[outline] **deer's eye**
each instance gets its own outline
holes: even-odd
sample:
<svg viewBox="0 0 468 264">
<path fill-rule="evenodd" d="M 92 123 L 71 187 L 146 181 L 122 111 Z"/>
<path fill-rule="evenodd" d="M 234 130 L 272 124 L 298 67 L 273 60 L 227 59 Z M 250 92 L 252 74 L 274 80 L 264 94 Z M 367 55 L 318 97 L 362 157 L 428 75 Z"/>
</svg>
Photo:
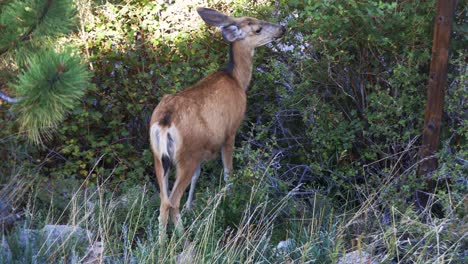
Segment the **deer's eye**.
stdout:
<svg viewBox="0 0 468 264">
<path fill-rule="evenodd" d="M 260 34 L 262 30 L 262 27 L 258 28 L 255 32 L 256 34 Z"/>
</svg>

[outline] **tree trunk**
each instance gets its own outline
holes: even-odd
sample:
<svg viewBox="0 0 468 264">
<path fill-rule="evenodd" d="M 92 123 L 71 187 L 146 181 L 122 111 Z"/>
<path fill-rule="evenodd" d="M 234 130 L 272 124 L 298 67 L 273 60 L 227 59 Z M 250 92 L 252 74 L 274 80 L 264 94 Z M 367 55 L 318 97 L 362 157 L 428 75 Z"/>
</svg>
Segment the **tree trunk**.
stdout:
<svg viewBox="0 0 468 264">
<path fill-rule="evenodd" d="M 426 180 L 427 186 L 427 190 L 417 190 L 416 195 L 416 203 L 419 208 L 423 209 L 432 204 L 431 198 L 436 186 L 436 181 L 431 179 L 431 175 L 438 165 L 437 159 L 434 155 L 438 149 L 441 127 L 441 122 L 443 111 L 444 96 L 447 78 L 447 70 L 449 47 L 452 23 L 457 0 L 438 0 L 437 7 L 437 15 L 434 24 L 434 34 L 428 88 L 424 125 L 422 136 L 422 145 L 419 152 L 419 157 L 422 161 L 419 165 L 417 173 L 418 177 Z"/>
</svg>

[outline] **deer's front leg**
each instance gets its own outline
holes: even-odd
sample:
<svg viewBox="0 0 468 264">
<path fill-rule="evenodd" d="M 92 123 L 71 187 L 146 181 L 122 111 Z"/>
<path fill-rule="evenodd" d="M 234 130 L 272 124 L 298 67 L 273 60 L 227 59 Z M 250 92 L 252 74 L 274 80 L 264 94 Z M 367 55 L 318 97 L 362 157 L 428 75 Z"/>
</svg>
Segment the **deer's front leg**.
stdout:
<svg viewBox="0 0 468 264">
<path fill-rule="evenodd" d="M 233 151 L 234 147 L 235 135 L 233 135 L 229 137 L 228 138 L 224 144 L 221 151 L 222 158 L 224 170 L 224 180 L 227 184 L 229 176 L 230 172 L 231 173 L 233 165 Z"/>
</svg>

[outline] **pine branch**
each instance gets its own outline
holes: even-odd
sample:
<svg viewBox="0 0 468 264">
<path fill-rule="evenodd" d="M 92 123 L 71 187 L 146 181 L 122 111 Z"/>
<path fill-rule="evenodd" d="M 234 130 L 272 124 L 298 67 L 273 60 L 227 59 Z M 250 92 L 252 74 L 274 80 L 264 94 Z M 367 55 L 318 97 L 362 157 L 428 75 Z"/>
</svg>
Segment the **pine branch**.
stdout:
<svg viewBox="0 0 468 264">
<path fill-rule="evenodd" d="M 33 33 L 43 21 L 49 10 L 53 2 L 53 0 L 47 0 L 46 4 L 43 9 L 40 16 L 38 17 L 37 22 L 37 23 L 32 24 L 32 25 L 29 30 L 20 37 L 20 41 L 26 41 L 30 40 Z M 0 51 L 0 56 L 6 53 L 13 48 L 15 48 L 17 44 L 15 41 L 11 46 L 6 47 Z"/>
<path fill-rule="evenodd" d="M 0 28 L 0 32 L 4 35 L 9 35 L 9 39 L 4 42 L 0 50 L 0 56 L 18 48 L 21 44 L 33 41 L 37 44 L 39 39 L 46 36 L 52 39 L 57 36 L 68 33 L 74 25 L 73 20 L 73 6 L 66 0 L 30 0 L 20 3 L 14 2 L 6 7 L 3 14 L 0 13 L 0 17 L 2 17 L 3 28 Z M 30 10 L 38 10 L 34 12 Z"/>
<path fill-rule="evenodd" d="M 0 43 L 0 55 L 14 51 L 15 62 L 21 70 L 14 81 L 9 81 L 17 97 L 13 98 L 3 92 L 0 92 L 0 99 L 13 104 L 12 111 L 17 113 L 21 131 L 25 132 L 31 141 L 40 144 L 43 140 L 51 137 L 58 124 L 64 120 L 67 114 L 78 105 L 89 83 L 90 74 L 86 69 L 80 58 L 68 49 L 58 51 L 53 46 L 49 47 L 47 44 L 62 35 L 70 33 L 75 24 L 75 10 L 71 0 L 24 0 L 22 1 L 13 1 L 0 11 L 1 32 Z"/>
<path fill-rule="evenodd" d="M 29 59 L 30 65 L 27 70 L 21 72 L 18 76 L 18 80 L 11 87 L 15 89 L 18 96 L 23 96 L 19 102 L 12 107 L 13 111 L 19 115 L 18 120 L 20 124 L 20 130 L 26 133 L 26 134 L 33 143 L 41 144 L 44 139 L 49 139 L 59 123 L 64 120 L 68 112 L 75 108 L 79 102 L 89 84 L 91 74 L 86 70 L 86 66 L 82 63 L 79 57 L 66 50 L 60 52 L 56 52 L 52 49 L 48 49 L 37 53 Z"/>
<path fill-rule="evenodd" d="M 26 41 L 31 39 L 31 36 L 32 34 L 43 21 L 47 14 L 52 4 L 53 0 L 47 0 L 47 2 L 41 14 L 38 19 L 38 22 L 33 25 L 28 32 L 24 34 L 21 38 L 21 41 Z"/>
</svg>

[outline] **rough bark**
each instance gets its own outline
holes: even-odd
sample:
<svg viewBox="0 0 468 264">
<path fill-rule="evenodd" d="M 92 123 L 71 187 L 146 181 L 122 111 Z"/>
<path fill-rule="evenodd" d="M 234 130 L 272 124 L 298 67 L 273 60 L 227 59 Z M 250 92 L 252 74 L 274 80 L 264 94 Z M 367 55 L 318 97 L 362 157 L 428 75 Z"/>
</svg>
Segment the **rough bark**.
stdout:
<svg viewBox="0 0 468 264">
<path fill-rule="evenodd" d="M 419 152 L 419 156 L 421 162 L 418 168 L 417 174 L 420 178 L 425 180 L 427 184 L 426 190 L 418 190 L 416 194 L 416 203 L 421 208 L 425 208 L 432 203 L 430 198 L 436 187 L 436 181 L 431 178 L 433 172 L 437 169 L 438 163 L 437 159 L 434 155 L 438 149 L 440 136 L 445 91 L 447 79 L 447 70 L 451 29 L 455 8 L 457 4 L 458 0 L 438 0 L 437 7 L 437 15 L 434 24 L 434 32 L 431 62 L 427 92 L 427 100 L 422 138 L 422 144 Z"/>
</svg>

